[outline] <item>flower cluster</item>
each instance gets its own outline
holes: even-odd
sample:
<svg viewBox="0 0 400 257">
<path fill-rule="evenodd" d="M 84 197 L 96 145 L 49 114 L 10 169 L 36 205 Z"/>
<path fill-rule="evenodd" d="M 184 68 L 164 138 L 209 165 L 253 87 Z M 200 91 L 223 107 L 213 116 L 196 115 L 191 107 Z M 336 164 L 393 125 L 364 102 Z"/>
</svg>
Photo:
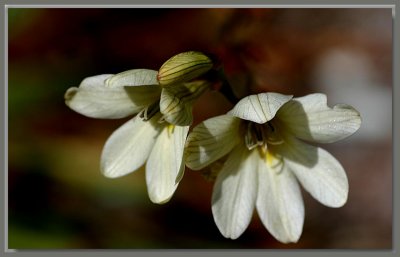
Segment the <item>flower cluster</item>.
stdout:
<svg viewBox="0 0 400 257">
<path fill-rule="evenodd" d="M 114 178 L 122 176 L 137 170 L 146 163 L 146 180 L 149 197 L 153 203 L 164 203 L 168 201 L 175 191 L 184 173 L 183 151 L 186 139 L 192 120 L 192 104 L 210 85 L 209 81 L 198 78 L 212 68 L 212 60 L 205 55 L 197 52 L 186 52 L 173 57 L 163 64 L 159 71 L 144 69 L 129 70 L 115 75 L 106 74 L 89 77 L 83 80 L 78 88 L 74 87 L 68 89 L 65 95 L 66 104 L 75 111 L 86 116 L 96 118 L 121 118 L 136 114 L 134 118 L 128 121 L 115 131 L 106 141 L 101 158 L 101 170 L 106 177 Z"/>
<path fill-rule="evenodd" d="M 214 83 L 207 76 L 215 67 L 210 57 L 198 52 L 185 52 L 172 57 L 162 65 L 159 71 L 140 69 L 126 71 L 115 75 L 108 74 L 85 78 L 78 88 L 72 86 L 65 94 L 66 104 L 76 112 L 94 118 L 120 118 L 137 114 L 113 133 L 106 142 L 101 157 L 101 169 L 104 175 L 111 178 L 123 176 L 146 165 L 146 181 L 150 200 L 155 203 L 166 203 L 171 198 L 183 176 L 186 166 L 193 170 L 201 170 L 218 161 L 224 161 L 216 175 L 212 198 L 212 211 L 215 222 L 222 235 L 228 238 L 236 239 L 246 230 L 256 209 L 263 224 L 276 239 L 284 243 L 297 242 L 302 232 L 304 217 L 304 206 L 299 184 L 319 202 L 330 207 L 341 207 L 347 200 L 349 186 L 344 169 L 334 157 L 320 147 L 305 143 L 332 143 L 350 136 L 360 127 L 361 119 L 359 113 L 349 105 L 339 104 L 330 109 L 325 95 L 318 94 L 296 97 L 271 92 L 248 96 L 235 103 L 231 111 L 223 115 L 207 119 L 188 132 L 193 120 L 192 103 Z"/>
</svg>

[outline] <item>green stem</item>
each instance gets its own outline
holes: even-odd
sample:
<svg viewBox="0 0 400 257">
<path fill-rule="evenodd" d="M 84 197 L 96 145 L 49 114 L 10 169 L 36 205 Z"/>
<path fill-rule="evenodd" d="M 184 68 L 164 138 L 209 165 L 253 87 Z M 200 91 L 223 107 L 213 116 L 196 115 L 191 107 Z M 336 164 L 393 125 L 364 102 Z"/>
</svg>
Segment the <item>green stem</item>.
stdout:
<svg viewBox="0 0 400 257">
<path fill-rule="evenodd" d="M 228 100 L 234 105 L 240 100 L 235 94 L 233 91 L 231 86 L 230 85 L 228 80 L 227 79 L 223 70 L 223 68 L 221 68 L 218 72 L 218 76 L 222 83 L 222 85 L 220 89 L 219 90 L 227 99 Z"/>
</svg>

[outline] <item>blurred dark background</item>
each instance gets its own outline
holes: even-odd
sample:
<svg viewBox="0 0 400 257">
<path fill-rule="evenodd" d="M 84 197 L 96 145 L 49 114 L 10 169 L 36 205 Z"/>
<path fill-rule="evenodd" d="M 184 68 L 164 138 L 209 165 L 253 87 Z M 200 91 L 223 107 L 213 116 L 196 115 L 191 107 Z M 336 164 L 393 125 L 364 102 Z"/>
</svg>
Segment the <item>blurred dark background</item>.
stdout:
<svg viewBox="0 0 400 257">
<path fill-rule="evenodd" d="M 158 248 L 285 248 L 388 249 L 392 246 L 392 9 L 333 9 L 278 9 L 122 9 L 38 9 L 8 8 L 8 15 L 8 216 L 8 247 L 12 249 L 109 248 L 137 249 Z M 268 233 L 256 215 L 246 232 L 236 241 L 223 238 L 213 221 L 210 204 L 212 185 L 197 172 L 188 170 L 172 200 L 167 205 L 154 205 L 148 199 L 143 170 L 115 180 L 102 177 L 99 168 L 100 154 L 107 137 L 126 120 L 98 120 L 79 115 L 65 106 L 63 95 L 69 87 L 78 85 L 85 77 L 107 73 L 115 73 L 134 68 L 158 69 L 164 61 L 175 54 L 190 50 L 197 50 L 217 55 L 223 63 L 229 80 L 238 96 L 265 91 L 272 91 L 299 96 L 315 92 L 327 93 L 329 106 L 344 102 L 360 110 L 363 120 L 362 128 L 354 135 L 343 141 L 325 146 L 343 165 L 349 177 L 350 192 L 347 204 L 340 209 L 332 209 L 321 205 L 304 192 L 306 215 L 303 233 L 297 244 L 281 244 Z M 224 113 L 233 106 L 216 92 L 209 92 L 198 101 L 194 109 L 196 123 L 208 117 Z"/>
</svg>

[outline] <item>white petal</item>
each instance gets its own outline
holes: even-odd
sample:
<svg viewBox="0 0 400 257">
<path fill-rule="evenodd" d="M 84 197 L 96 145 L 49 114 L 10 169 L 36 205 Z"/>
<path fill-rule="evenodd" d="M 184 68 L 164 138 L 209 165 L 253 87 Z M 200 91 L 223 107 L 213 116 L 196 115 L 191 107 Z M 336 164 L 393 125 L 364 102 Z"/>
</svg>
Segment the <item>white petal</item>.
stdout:
<svg viewBox="0 0 400 257">
<path fill-rule="evenodd" d="M 103 75 L 98 75 L 85 78 L 81 83 L 79 86 L 79 88 L 88 89 L 95 89 L 99 87 L 103 87 L 105 85 L 105 81 L 109 78 L 115 75 L 111 74 L 101 74 Z"/>
<path fill-rule="evenodd" d="M 304 206 L 299 185 L 294 176 L 291 172 L 285 165 L 281 166 L 283 170 L 278 170 L 267 164 L 265 160 L 260 159 L 259 164 L 258 183 L 258 194 L 256 203 L 257 211 L 261 220 L 270 233 L 278 240 L 284 243 L 297 242 L 302 232 L 304 217 Z"/>
<path fill-rule="evenodd" d="M 347 200 L 349 187 L 346 174 L 342 166 L 335 158 L 322 148 L 311 146 L 293 138 L 289 141 L 288 139 L 279 149 L 285 159 L 285 162 L 294 173 L 304 188 L 317 200 L 323 204 L 330 207 L 339 207 L 345 204 Z"/>
<path fill-rule="evenodd" d="M 240 140 L 239 127 L 240 123 L 240 119 L 227 115 L 223 115 L 215 117 L 206 120 L 196 126 L 189 135 L 187 141 L 185 152 L 185 162 L 188 167 L 194 170 L 199 170 L 222 157 L 232 150 L 232 149 Z"/>
<path fill-rule="evenodd" d="M 105 84 L 105 81 L 113 75 L 100 75 L 84 79 L 78 88 L 75 87 L 69 88 L 65 94 L 65 101 L 67 106 L 79 113 L 88 117 L 97 118 L 122 118 L 137 113 L 145 107 L 158 99 L 160 95 L 160 90 L 159 86 L 124 87 L 110 87 Z"/>
<path fill-rule="evenodd" d="M 216 180 L 213 191 L 212 200 L 212 213 L 217 226 L 222 234 L 227 238 L 236 239 L 243 233 L 250 223 L 254 209 L 257 193 L 257 167 L 259 155 L 256 150 L 250 151 L 243 145 L 238 145 L 229 156 Z"/>
<path fill-rule="evenodd" d="M 282 121 L 288 130 L 299 138 L 312 142 L 327 143 L 338 141 L 349 136 L 359 129 L 361 122 L 360 114 L 355 109 L 348 105 L 341 104 L 337 105 L 332 108 L 328 107 L 326 94 L 313 94 L 302 97 L 295 98 L 280 109 L 277 115 L 277 118 Z"/>
<path fill-rule="evenodd" d="M 189 126 L 182 127 L 178 126 L 171 127 L 167 126 L 162 131 L 157 140 L 146 164 L 146 179 L 149 196 L 152 202 L 157 203 L 165 203 L 171 198 L 177 187 L 180 179 L 182 178 L 184 170 L 183 153 L 185 142 L 189 128 Z"/>
<path fill-rule="evenodd" d="M 191 125 L 193 120 L 192 111 L 192 103 L 181 102 L 179 98 L 175 97 L 173 93 L 169 90 L 163 89 L 161 94 L 160 103 L 160 112 L 164 114 L 163 118 L 169 123 L 181 126 L 186 126 Z"/>
<path fill-rule="evenodd" d="M 197 99 L 206 89 L 208 89 L 210 84 L 206 81 L 195 81 L 193 82 L 187 83 L 172 87 L 166 88 L 162 90 L 160 102 L 160 111 L 163 115 L 163 118 L 169 123 L 176 125 L 183 126 L 187 126 L 192 124 L 193 117 L 192 114 L 192 107 L 193 101 Z"/>
<path fill-rule="evenodd" d="M 154 145 L 156 139 L 160 131 L 157 121 L 157 116 L 159 119 L 159 115 L 155 115 L 150 121 L 144 121 L 139 117 L 137 116 L 127 122 L 115 131 L 108 139 L 104 147 L 101 158 L 101 170 L 106 177 L 113 178 L 119 177 L 135 171 L 143 165 L 148 157 Z"/>
<path fill-rule="evenodd" d="M 273 118 L 278 110 L 287 102 L 292 98 L 292 96 L 279 94 L 280 93 L 260 93 L 262 94 L 252 95 L 244 98 L 239 101 L 232 110 L 227 113 L 234 116 L 239 118 L 255 122 L 261 124 L 265 123 Z"/>
<path fill-rule="evenodd" d="M 158 72 L 154 70 L 144 69 L 132 69 L 134 70 L 130 70 L 119 73 L 112 76 L 106 80 L 106 85 L 109 87 L 115 87 L 134 86 L 155 85 L 159 85 L 157 78 L 157 76 Z"/>
</svg>

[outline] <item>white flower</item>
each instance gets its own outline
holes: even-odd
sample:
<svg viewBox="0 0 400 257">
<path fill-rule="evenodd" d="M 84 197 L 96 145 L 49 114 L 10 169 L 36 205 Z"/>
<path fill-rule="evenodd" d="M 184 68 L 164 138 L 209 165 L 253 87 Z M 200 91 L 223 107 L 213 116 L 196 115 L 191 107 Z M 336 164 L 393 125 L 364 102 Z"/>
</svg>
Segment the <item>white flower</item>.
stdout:
<svg viewBox="0 0 400 257">
<path fill-rule="evenodd" d="M 105 144 L 101 157 L 101 170 L 106 177 L 113 178 L 119 177 L 137 170 L 146 163 L 146 181 L 150 199 L 155 203 L 165 203 L 172 197 L 184 172 L 183 154 L 184 146 L 189 127 L 192 122 L 192 103 L 208 86 L 208 82 L 198 81 L 183 83 L 170 88 L 164 88 L 160 87 L 157 77 L 158 72 L 153 70 L 139 69 L 124 72 L 114 75 L 108 74 L 89 77 L 83 80 L 78 88 L 74 87 L 68 89 L 65 95 L 66 104 L 75 111 L 86 116 L 96 118 L 121 118 L 140 113 L 121 126 L 110 136 Z"/>
<path fill-rule="evenodd" d="M 186 166 L 197 171 L 228 154 L 227 158 L 215 181 L 212 198 L 212 211 L 217 227 L 225 237 L 234 239 L 239 237 L 250 223 L 255 207 L 263 224 L 276 239 L 284 243 L 297 242 L 302 232 L 304 217 L 304 206 L 298 181 L 318 202 L 330 207 L 340 207 L 347 201 L 348 191 L 348 181 L 344 170 L 338 161 L 322 148 L 306 144 L 303 140 L 314 143 L 330 143 L 344 138 L 352 134 L 360 127 L 361 121 L 359 113 L 349 105 L 337 105 L 332 108 L 328 108 L 326 96 L 322 94 L 313 94 L 298 98 L 274 93 L 264 93 L 243 98 L 228 114 L 209 119 L 197 125 L 188 136 L 185 154 Z"/>
</svg>

